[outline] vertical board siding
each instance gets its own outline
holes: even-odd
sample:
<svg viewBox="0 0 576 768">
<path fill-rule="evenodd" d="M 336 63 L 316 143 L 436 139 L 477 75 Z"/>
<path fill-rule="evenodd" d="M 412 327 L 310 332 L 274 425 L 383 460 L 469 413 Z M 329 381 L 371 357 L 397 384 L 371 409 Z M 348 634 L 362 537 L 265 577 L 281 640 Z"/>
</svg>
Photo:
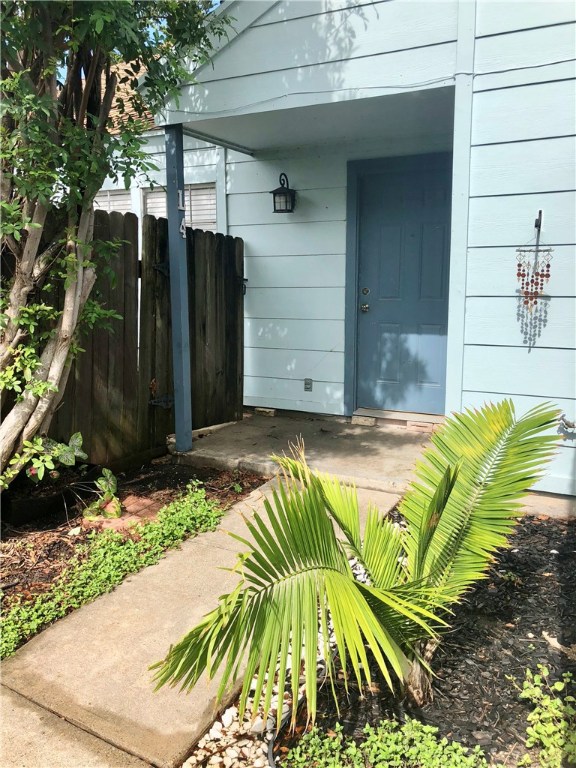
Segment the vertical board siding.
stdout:
<svg viewBox="0 0 576 768">
<path fill-rule="evenodd" d="M 241 241 L 221 234 L 187 230 L 189 269 L 190 313 L 190 335 L 192 347 L 192 420 L 195 429 L 242 418 L 242 382 L 244 359 L 243 324 L 243 251 Z"/>
<path fill-rule="evenodd" d="M 67 441 L 72 433 L 80 431 L 91 463 L 106 465 L 139 455 L 165 449 L 167 435 L 174 431 L 173 408 L 152 404 L 152 400 L 171 398 L 173 391 L 170 286 L 166 272 L 168 239 L 167 220 L 144 216 L 140 289 L 138 253 L 138 221 L 134 215 L 96 211 L 94 238 L 120 241 L 121 245 L 110 265 L 116 275 L 113 282 L 103 275 L 99 277 L 92 296 L 122 316 L 122 321 L 112 320 L 112 332 L 98 327 L 80 339 L 85 350 L 74 364 L 62 402 L 51 427 L 51 436 Z M 191 295 L 195 296 L 190 313 L 193 374 L 193 426 L 197 428 L 242 418 L 243 336 L 243 246 L 240 240 L 219 234 L 187 229 Z"/>
</svg>

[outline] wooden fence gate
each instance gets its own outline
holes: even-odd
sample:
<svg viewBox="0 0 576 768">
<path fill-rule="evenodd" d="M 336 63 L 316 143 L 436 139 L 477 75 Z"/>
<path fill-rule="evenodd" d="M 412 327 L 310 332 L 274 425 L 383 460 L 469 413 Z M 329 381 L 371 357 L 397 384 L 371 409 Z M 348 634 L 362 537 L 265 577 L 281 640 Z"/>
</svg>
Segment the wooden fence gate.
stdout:
<svg viewBox="0 0 576 768">
<path fill-rule="evenodd" d="M 51 426 L 50 436 L 65 441 L 76 431 L 82 432 L 84 447 L 92 463 L 107 465 L 160 452 L 165 447 L 167 435 L 174 432 L 170 298 L 166 219 L 143 216 L 142 261 L 138 260 L 138 221 L 135 215 L 96 211 L 94 239 L 106 241 L 120 240 L 124 243 L 109 264 L 113 280 L 101 272 L 91 296 L 122 316 L 122 320 L 111 320 L 112 331 L 97 327 L 80 338 L 80 345 L 84 350 L 73 365 L 63 399 Z M 242 419 L 243 361 L 243 241 L 239 238 L 187 229 L 187 244 L 189 286 L 193 429 Z"/>
</svg>

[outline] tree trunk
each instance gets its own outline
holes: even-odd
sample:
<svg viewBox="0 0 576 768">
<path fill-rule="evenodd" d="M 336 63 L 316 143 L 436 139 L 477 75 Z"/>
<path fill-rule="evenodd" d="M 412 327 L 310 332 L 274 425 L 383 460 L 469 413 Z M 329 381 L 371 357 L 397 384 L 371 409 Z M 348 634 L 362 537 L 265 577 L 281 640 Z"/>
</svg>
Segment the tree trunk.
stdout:
<svg viewBox="0 0 576 768">
<path fill-rule="evenodd" d="M 418 707 L 420 707 L 432 701 L 433 697 L 433 693 L 430 674 L 424 665 L 430 663 L 438 646 L 438 640 L 429 640 L 418 643 L 417 650 L 420 658 L 413 659 L 409 675 L 406 681 L 406 694 L 411 703 Z"/>
<path fill-rule="evenodd" d="M 21 400 L 15 404 L 4 420 L 0 428 L 0 472 L 4 472 L 15 453 L 21 452 L 24 440 L 29 440 L 41 431 L 46 434 L 56 407 L 61 399 L 68 375 L 71 362 L 70 353 L 80 314 L 89 296 L 95 282 L 96 276 L 93 269 L 84 267 L 93 233 L 93 210 L 91 204 L 82 211 L 73 242 L 68 247 L 76 253 L 76 277 L 67 286 L 64 298 L 64 307 L 53 336 L 46 344 L 41 357 L 41 366 L 34 374 L 35 381 L 44 381 L 52 387 L 40 397 L 27 390 Z"/>
</svg>

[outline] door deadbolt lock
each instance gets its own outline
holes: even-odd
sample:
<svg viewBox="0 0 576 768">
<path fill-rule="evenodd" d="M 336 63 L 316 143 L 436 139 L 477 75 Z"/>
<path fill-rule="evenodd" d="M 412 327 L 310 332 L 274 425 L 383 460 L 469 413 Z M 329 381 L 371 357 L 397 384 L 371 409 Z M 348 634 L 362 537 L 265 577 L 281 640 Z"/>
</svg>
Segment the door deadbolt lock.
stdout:
<svg viewBox="0 0 576 768">
<path fill-rule="evenodd" d="M 362 294 L 364 295 L 368 295 L 370 292 L 370 288 L 366 287 L 362 288 Z"/>
<path fill-rule="evenodd" d="M 361 311 L 365 313 L 369 311 L 369 304 L 365 303 L 367 304 L 361 304 L 360 307 Z"/>
</svg>

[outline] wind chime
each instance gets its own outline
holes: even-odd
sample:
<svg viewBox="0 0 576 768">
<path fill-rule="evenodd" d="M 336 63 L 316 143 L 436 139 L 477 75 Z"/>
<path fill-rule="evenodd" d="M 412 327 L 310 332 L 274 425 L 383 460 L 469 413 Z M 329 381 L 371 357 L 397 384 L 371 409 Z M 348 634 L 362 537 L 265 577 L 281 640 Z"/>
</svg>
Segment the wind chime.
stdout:
<svg viewBox="0 0 576 768">
<path fill-rule="evenodd" d="M 553 248 L 540 248 L 540 236 L 542 224 L 542 210 L 535 221 L 536 237 L 535 247 L 523 247 L 516 249 L 517 279 L 520 286 L 517 315 L 520 322 L 525 344 L 532 346 L 540 335 L 547 322 L 548 304 L 549 297 L 545 296 L 543 292 L 545 284 L 549 282 L 551 274 L 551 263 Z"/>
</svg>

